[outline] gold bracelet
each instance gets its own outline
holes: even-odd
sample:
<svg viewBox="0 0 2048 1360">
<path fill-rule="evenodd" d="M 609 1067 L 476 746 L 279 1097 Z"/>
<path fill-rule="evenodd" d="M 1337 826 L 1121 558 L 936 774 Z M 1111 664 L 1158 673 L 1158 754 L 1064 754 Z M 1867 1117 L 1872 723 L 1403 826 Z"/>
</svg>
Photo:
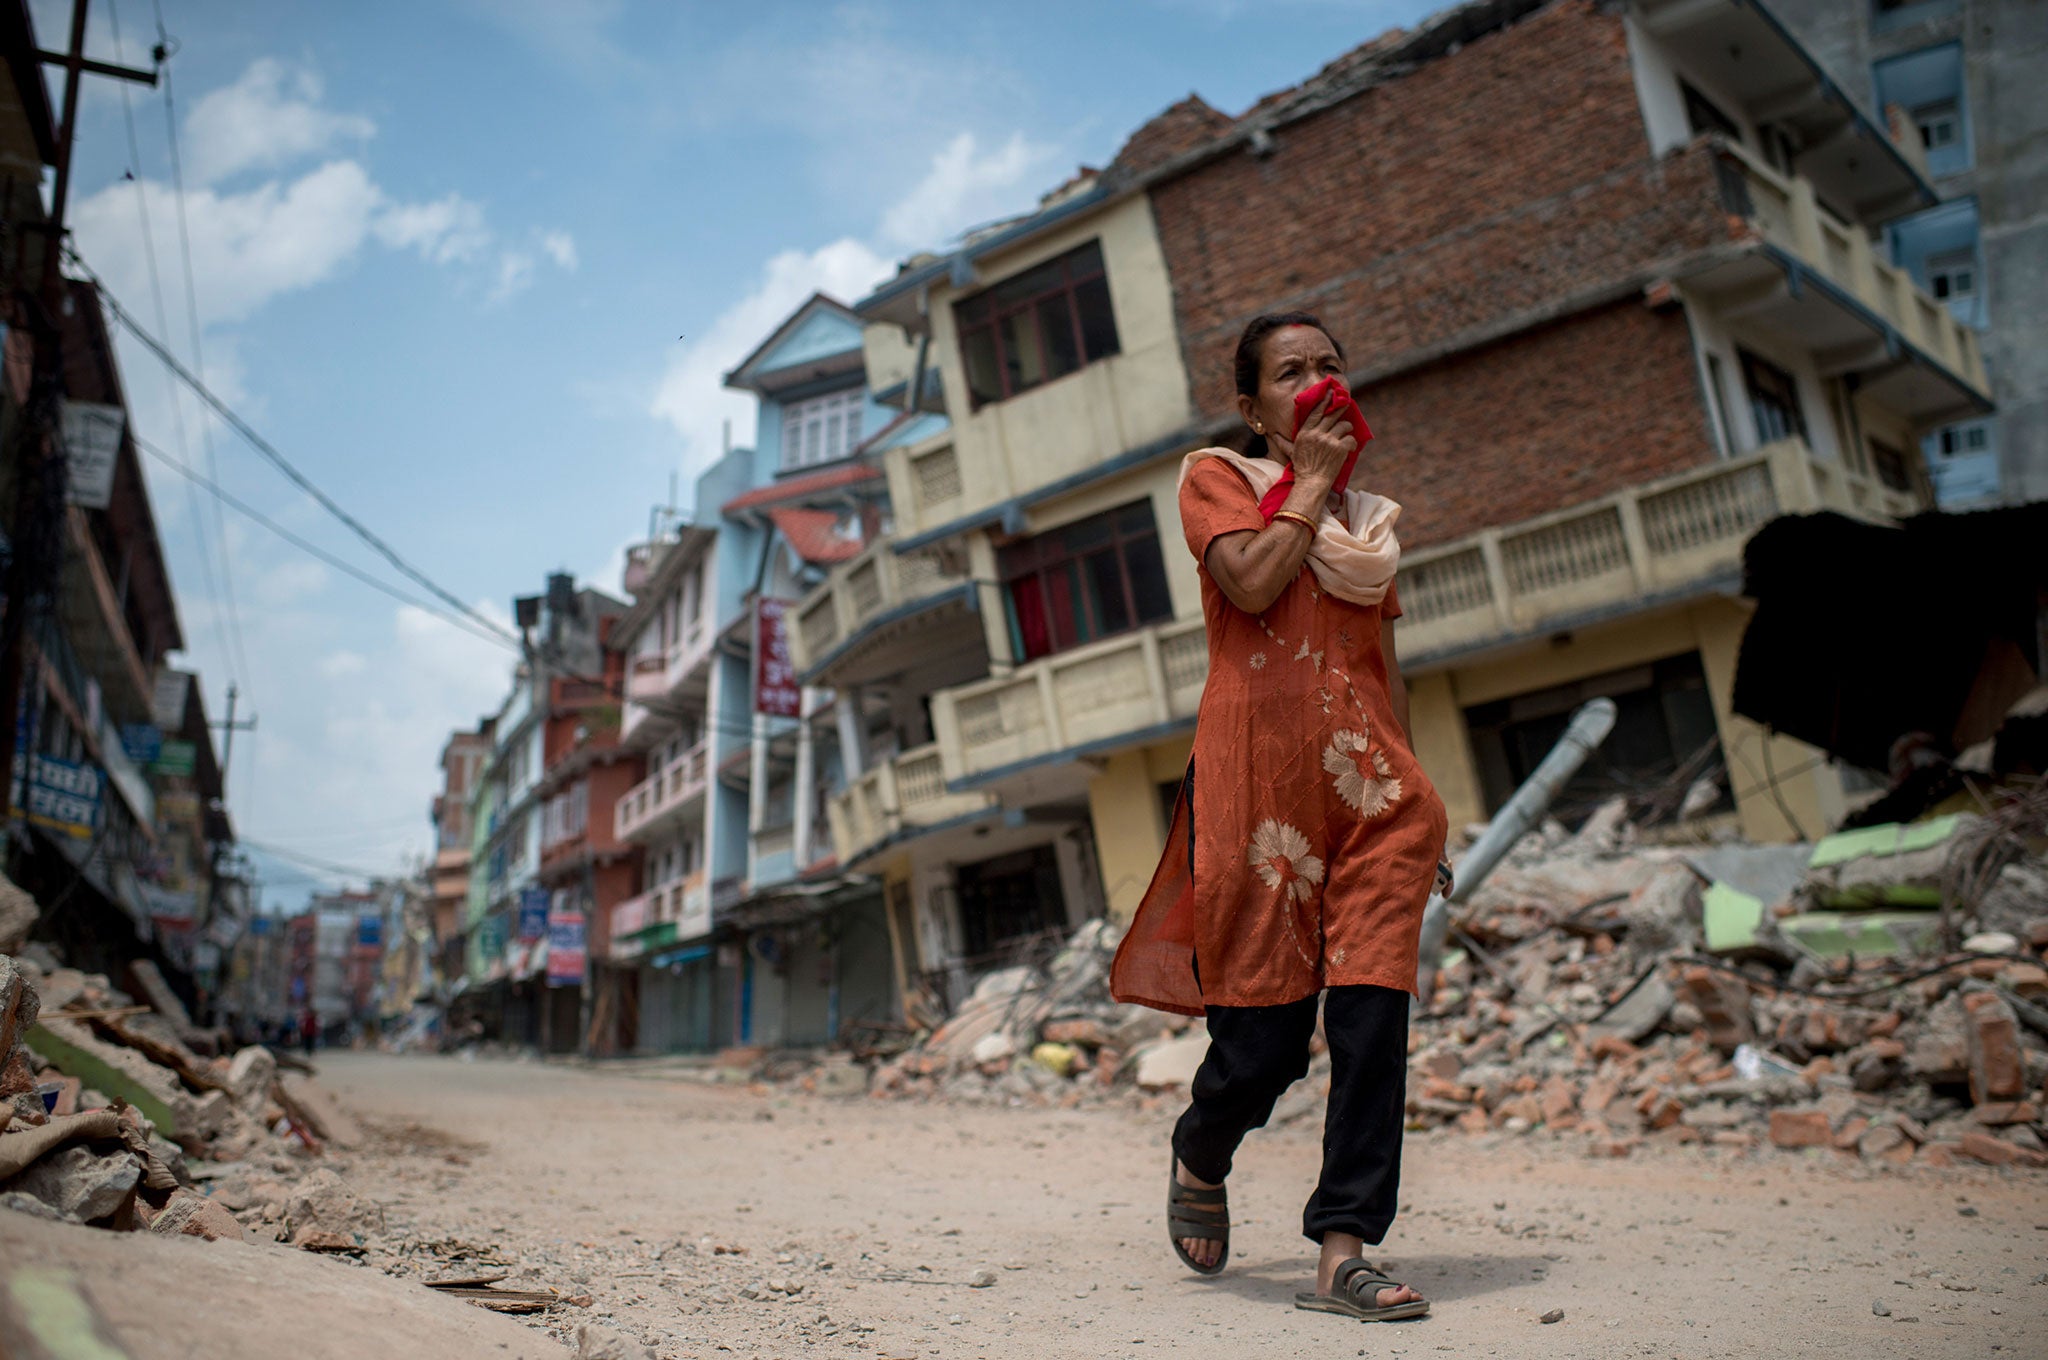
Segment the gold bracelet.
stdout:
<svg viewBox="0 0 2048 1360">
<path fill-rule="evenodd" d="M 1274 513 L 1274 520 L 1287 520 L 1299 524 L 1307 529 L 1313 538 L 1318 531 L 1316 523 L 1308 517 L 1300 513 L 1282 509 Z"/>
</svg>

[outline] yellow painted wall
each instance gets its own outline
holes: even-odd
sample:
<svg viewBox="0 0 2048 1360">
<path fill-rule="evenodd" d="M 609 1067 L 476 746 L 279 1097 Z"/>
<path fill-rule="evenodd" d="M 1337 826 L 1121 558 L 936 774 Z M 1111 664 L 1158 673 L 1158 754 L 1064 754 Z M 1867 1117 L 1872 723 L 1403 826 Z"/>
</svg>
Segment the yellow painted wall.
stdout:
<svg viewBox="0 0 2048 1360">
<path fill-rule="evenodd" d="M 963 495 L 946 509 L 951 516 L 963 516 L 1072 475 L 1185 426 L 1192 415 L 1174 316 L 1172 288 L 1147 196 L 1133 195 L 1012 251 L 977 261 L 980 278 L 966 291 L 936 286 L 931 295 L 932 361 L 939 366 L 954 417 L 953 434 L 960 461 Z M 972 411 L 951 308 L 954 301 L 1096 238 L 1100 240 L 1121 353 L 1022 394 Z M 897 502 L 901 533 L 915 533 L 935 526 L 920 522 L 914 501 Z"/>
<path fill-rule="evenodd" d="M 1179 779 L 1184 772 L 1193 738 L 1185 737 L 1123 752 L 1110 757 L 1088 787 L 1090 811 L 1108 913 L 1113 920 L 1130 920 L 1158 864 L 1168 829 L 1158 794 L 1158 785 Z"/>
<path fill-rule="evenodd" d="M 1701 656 L 1744 837 L 1761 842 L 1811 839 L 1828 833 L 1847 810 L 1839 773 L 1815 749 L 1783 736 L 1766 740 L 1763 728 L 1731 711 L 1735 661 L 1750 608 L 1740 600 L 1715 598 L 1674 610 L 1577 631 L 1558 644 L 1545 640 L 1506 655 L 1409 678 L 1414 738 L 1418 757 L 1443 796 L 1453 828 L 1486 818 L 1483 790 L 1462 714 L 1467 708 L 1694 651 Z"/>
</svg>

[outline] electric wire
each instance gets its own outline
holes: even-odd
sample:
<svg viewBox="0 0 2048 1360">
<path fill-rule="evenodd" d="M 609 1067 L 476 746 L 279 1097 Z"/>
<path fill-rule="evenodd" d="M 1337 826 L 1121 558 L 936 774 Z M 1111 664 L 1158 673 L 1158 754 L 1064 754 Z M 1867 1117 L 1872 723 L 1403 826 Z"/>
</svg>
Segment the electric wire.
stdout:
<svg viewBox="0 0 2048 1360">
<path fill-rule="evenodd" d="M 465 617 L 456 615 L 435 604 L 422 600 L 303 538 L 273 520 L 143 438 L 136 436 L 134 441 L 138 447 L 225 504 L 293 546 L 387 596 L 415 608 L 493 644 L 517 652 L 519 644 L 498 634 L 478 628 Z"/>
<path fill-rule="evenodd" d="M 128 82 L 121 83 L 121 96 L 130 162 L 129 177 L 134 185 L 144 253 L 159 329 L 168 325 L 148 205 L 147 191 Z M 209 600 L 227 600 L 215 577 L 214 543 L 207 534 L 205 518 L 197 491 L 187 486 L 187 500 L 197 539 L 202 580 Z M 213 622 L 231 680 L 239 680 L 248 669 L 240 644 L 238 620 L 232 639 L 226 621 L 234 612 L 231 607 L 214 614 Z M 181 394 L 175 382 L 166 373 L 166 393 L 172 404 L 173 424 L 181 450 L 189 448 Z M 110 25 L 118 62 L 127 60 L 118 17 L 118 5 L 109 4 Z M 219 543 L 225 560 L 225 538 Z"/>
<path fill-rule="evenodd" d="M 290 481 L 400 572 L 460 614 L 516 644 L 519 636 L 469 605 L 425 573 L 320 488 L 230 406 L 194 375 L 164 343 L 142 326 L 75 250 L 67 250 L 67 257 L 99 289 L 101 297 L 116 322 L 163 363 L 250 446 Z"/>
<path fill-rule="evenodd" d="M 173 185 L 186 298 L 188 328 L 195 369 L 203 381 L 206 374 L 182 167 L 182 159 L 169 59 L 177 49 L 165 27 L 161 0 L 153 0 L 158 41 L 153 56 L 162 81 L 169 162 Z M 232 567 L 225 519 L 217 499 L 213 506 L 216 532 L 223 565 L 223 594 L 245 685 L 250 675 L 243 644 L 238 605 L 234 590 Z M 200 420 L 200 439 L 208 477 L 217 483 L 219 479 L 210 420 Z"/>
</svg>

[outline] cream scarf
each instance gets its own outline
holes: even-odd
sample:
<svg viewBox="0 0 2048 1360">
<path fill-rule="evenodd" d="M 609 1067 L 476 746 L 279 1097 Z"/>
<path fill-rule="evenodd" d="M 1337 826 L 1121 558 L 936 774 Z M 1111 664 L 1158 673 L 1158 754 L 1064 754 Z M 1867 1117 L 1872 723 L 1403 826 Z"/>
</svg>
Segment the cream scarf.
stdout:
<svg viewBox="0 0 2048 1360">
<path fill-rule="evenodd" d="M 1319 513 L 1316 531 L 1307 554 L 1309 564 L 1324 589 L 1343 600 L 1360 605 L 1380 605 L 1394 579 L 1401 553 L 1394 529 L 1402 508 L 1389 498 L 1348 488 L 1343 494 L 1344 520 L 1332 514 L 1327 502 Z M 1185 456 L 1179 477 L 1182 485 L 1201 460 L 1215 457 L 1228 463 L 1250 483 L 1255 499 L 1263 497 L 1278 481 L 1285 465 L 1271 459 L 1253 459 L 1223 448 L 1203 448 Z"/>
</svg>

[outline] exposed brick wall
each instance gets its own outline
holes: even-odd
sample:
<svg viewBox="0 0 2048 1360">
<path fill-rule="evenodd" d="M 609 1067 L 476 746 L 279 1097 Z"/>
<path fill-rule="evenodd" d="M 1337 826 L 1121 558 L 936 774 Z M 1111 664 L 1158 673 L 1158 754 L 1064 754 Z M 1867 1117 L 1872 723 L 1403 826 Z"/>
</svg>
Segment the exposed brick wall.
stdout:
<svg viewBox="0 0 2048 1360">
<path fill-rule="evenodd" d="M 1118 170 L 1131 175 L 1141 174 L 1179 155 L 1219 136 L 1231 127 L 1233 120 L 1208 104 L 1198 96 L 1192 95 L 1169 107 L 1142 126 L 1128 138 L 1113 163 Z"/>
<path fill-rule="evenodd" d="M 1374 384 L 1358 396 L 1376 435 L 1361 461 L 1361 484 L 1403 503 L 1400 539 L 1411 550 L 1591 499 L 1698 464 L 1713 457 L 1686 324 L 1676 310 L 1658 312 L 1632 300 L 1593 310 Z"/>
<path fill-rule="evenodd" d="M 1263 158 L 1236 151 L 1151 189 L 1197 410 L 1212 415 L 1231 410 L 1230 352 L 1245 321 L 1261 311 L 1302 307 L 1319 312 L 1346 345 L 1353 367 L 1388 367 L 1461 333 L 1548 305 L 1728 239 L 1710 156 L 1702 147 L 1652 160 L 1619 17 L 1586 0 L 1561 3 L 1275 133 L 1276 151 Z M 1437 365 L 1371 394 L 1377 456 L 1412 456 L 1425 481 L 1395 492 L 1412 505 L 1404 539 L 1438 539 L 1552 508 L 1708 457 L 1698 386 L 1692 379 L 1682 321 L 1632 303 Z"/>
</svg>

